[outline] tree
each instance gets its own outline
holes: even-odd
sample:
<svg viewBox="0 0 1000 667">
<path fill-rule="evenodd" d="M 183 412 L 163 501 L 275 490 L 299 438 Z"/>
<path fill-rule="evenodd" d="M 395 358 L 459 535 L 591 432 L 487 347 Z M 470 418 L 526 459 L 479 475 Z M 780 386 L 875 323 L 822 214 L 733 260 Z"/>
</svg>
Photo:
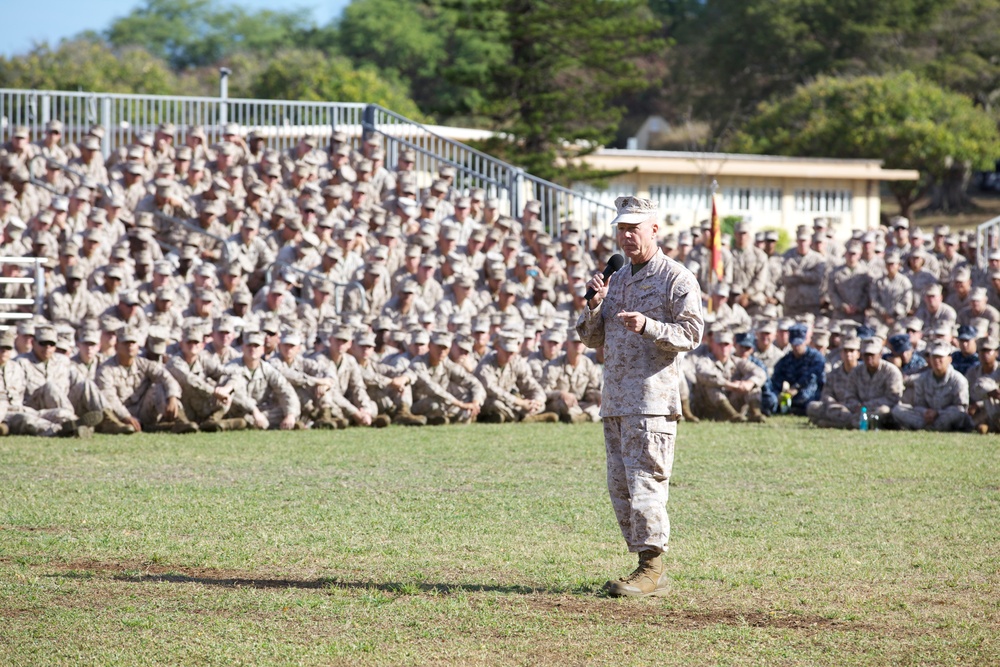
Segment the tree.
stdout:
<svg viewBox="0 0 1000 667">
<path fill-rule="evenodd" d="M 247 95 L 258 98 L 317 101 L 362 102 L 379 104 L 396 112 L 414 119 L 421 119 L 422 115 L 414 103 L 408 97 L 404 86 L 382 76 L 372 67 L 355 69 L 348 59 L 340 56 L 328 57 L 318 50 L 287 49 L 279 52 L 267 62 L 266 66 L 250 81 Z"/>
<path fill-rule="evenodd" d="M 484 68 L 479 113 L 490 119 L 494 127 L 513 138 L 490 141 L 486 148 L 542 177 L 565 181 L 586 176 L 574 158 L 610 140 L 625 110 L 615 101 L 626 93 L 642 91 L 654 82 L 643 77 L 638 61 L 644 55 L 663 48 L 663 43 L 654 36 L 659 27 L 642 0 L 465 0 L 465 11 L 457 25 L 465 29 L 493 29 L 501 42 L 510 46 L 504 58 Z M 493 26 L 480 24 L 485 16 Z"/>
<path fill-rule="evenodd" d="M 179 91 L 176 78 L 164 62 L 139 47 L 113 49 L 103 42 L 85 39 L 77 39 L 70 41 L 63 40 L 55 50 L 46 44 L 38 45 L 27 54 L 6 59 L 0 56 L 0 87 L 35 89 L 160 94 L 175 94 Z"/>
<path fill-rule="evenodd" d="M 835 78 L 824 77 L 775 102 L 762 104 L 757 113 L 732 140 L 730 149 L 740 152 L 798 156 L 882 159 L 886 167 L 919 169 L 925 177 L 921 183 L 892 183 L 891 187 L 904 215 L 908 215 L 914 203 L 933 186 L 939 195 L 937 205 L 945 211 L 957 210 L 967 203 L 961 183 L 963 174 L 971 168 L 989 168 L 1000 151 L 1000 135 L 993 119 L 965 96 L 947 91 L 910 73 L 878 77 Z"/>
<path fill-rule="evenodd" d="M 474 114 L 482 102 L 480 91 L 489 67 L 506 57 L 509 48 L 500 41 L 496 28 L 501 16 L 496 12 L 480 13 L 474 22 L 462 21 L 466 10 L 464 3 L 414 0 L 354 0 L 345 10 L 334 38 L 336 47 L 357 65 L 373 65 L 408 85 L 413 98 L 425 113 L 445 117 Z"/>
<path fill-rule="evenodd" d="M 284 12 L 265 10 L 250 13 L 236 5 L 221 6 L 216 0 L 146 0 L 145 4 L 135 9 L 128 15 L 113 22 L 106 32 L 106 37 L 111 44 L 119 47 L 133 45 L 144 47 L 151 53 L 165 59 L 177 70 L 213 64 L 228 56 L 241 51 L 269 53 L 281 48 L 302 44 L 317 29 L 307 10 Z"/>
</svg>

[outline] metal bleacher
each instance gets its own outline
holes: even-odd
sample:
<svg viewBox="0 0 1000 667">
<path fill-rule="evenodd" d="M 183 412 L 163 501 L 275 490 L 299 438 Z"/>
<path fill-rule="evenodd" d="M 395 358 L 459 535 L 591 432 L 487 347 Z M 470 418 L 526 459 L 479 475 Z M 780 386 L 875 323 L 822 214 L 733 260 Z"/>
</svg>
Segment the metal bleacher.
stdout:
<svg viewBox="0 0 1000 667">
<path fill-rule="evenodd" d="M 538 178 L 513 165 L 504 162 L 375 104 L 194 97 L 139 95 L 88 92 L 0 89 L 0 137 L 5 142 L 15 126 L 28 126 L 34 138 L 42 136 L 46 122 L 54 118 L 64 122 L 64 143 L 78 143 L 91 127 L 98 124 L 106 128 L 101 150 L 106 157 L 120 146 L 130 144 L 137 132 L 154 130 L 161 123 L 173 123 L 177 129 L 176 143 L 181 145 L 190 126 L 202 126 L 210 144 L 221 140 L 224 124 L 237 123 L 243 131 L 265 136 L 269 148 L 281 150 L 294 146 L 303 136 L 312 135 L 325 145 L 336 130 L 345 133 L 356 147 L 369 136 L 380 135 L 386 155 L 385 165 L 394 167 L 401 151 L 412 148 L 417 158 L 415 170 L 421 185 L 429 185 L 438 169 L 446 165 L 456 168 L 455 188 L 462 192 L 480 188 L 500 201 L 501 212 L 516 217 L 528 200 L 540 200 L 546 230 L 555 235 L 568 220 L 580 226 L 588 236 L 603 232 L 614 211 L 610 206 L 571 189 Z M 44 285 L 37 284 L 37 299 L 44 295 Z M 175 221 L 197 232 L 202 230 L 183 221 Z"/>
</svg>

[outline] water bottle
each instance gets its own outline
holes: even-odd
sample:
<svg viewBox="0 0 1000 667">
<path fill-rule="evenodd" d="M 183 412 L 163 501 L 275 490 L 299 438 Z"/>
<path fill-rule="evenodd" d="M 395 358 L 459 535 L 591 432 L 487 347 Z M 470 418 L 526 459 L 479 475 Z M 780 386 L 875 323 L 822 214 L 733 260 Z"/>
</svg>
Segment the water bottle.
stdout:
<svg viewBox="0 0 1000 667">
<path fill-rule="evenodd" d="M 859 430 L 865 432 L 869 430 L 869 416 L 866 407 L 862 407 L 861 410 L 859 426 Z"/>
<path fill-rule="evenodd" d="M 779 397 L 779 410 L 780 414 L 786 414 L 790 411 L 792 400 L 790 393 L 786 392 L 782 392 Z"/>
</svg>

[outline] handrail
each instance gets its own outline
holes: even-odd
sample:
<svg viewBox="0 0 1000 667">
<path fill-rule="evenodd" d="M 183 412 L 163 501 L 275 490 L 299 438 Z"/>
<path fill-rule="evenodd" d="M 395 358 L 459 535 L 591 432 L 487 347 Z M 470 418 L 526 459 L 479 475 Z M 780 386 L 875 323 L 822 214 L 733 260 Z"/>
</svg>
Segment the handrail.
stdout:
<svg viewBox="0 0 1000 667">
<path fill-rule="evenodd" d="M 24 257 L 0 256 L 0 264 L 34 264 L 34 278 L 29 280 L 35 287 L 33 300 L 27 299 L 22 300 L 18 299 L 18 303 L 12 305 L 30 305 L 34 303 L 34 313 L 0 312 L 0 320 L 11 319 L 28 319 L 35 315 L 40 315 L 42 311 L 43 301 L 45 297 L 45 278 L 42 266 L 48 263 L 49 257 Z M 26 284 L 26 279 L 18 277 L 6 277 L 0 276 L 0 284 Z M 6 330 L 7 326 L 0 324 L 0 330 Z"/>
<path fill-rule="evenodd" d="M 342 303 L 343 293 L 349 286 L 359 281 L 342 282 L 333 280 L 328 277 L 310 270 L 304 269 L 284 260 L 280 260 L 276 259 L 268 268 L 265 274 L 265 280 L 266 284 L 270 284 L 273 280 L 273 273 L 278 266 L 286 267 L 307 277 L 320 281 L 330 283 L 335 287 L 336 291 L 333 296 L 335 308 L 340 313 Z M 295 296 L 296 301 L 300 303 L 305 303 L 304 299 Z M 366 305 L 366 297 L 362 294 L 363 303 Z"/>
<path fill-rule="evenodd" d="M 44 160 L 47 165 L 54 165 L 61 170 L 77 177 L 81 183 L 87 178 L 86 174 L 69 166 L 42 154 L 38 154 L 31 158 L 28 163 L 28 169 L 30 180 L 32 184 L 41 186 L 53 193 L 60 194 L 57 190 L 53 188 L 48 184 L 38 179 L 34 175 L 34 170 L 33 165 L 39 159 Z M 110 199 L 113 195 L 111 188 L 107 185 L 103 184 L 97 184 L 103 191 L 106 198 Z"/>
<path fill-rule="evenodd" d="M 977 268 L 984 269 L 987 265 L 990 252 L 994 250 L 1000 249 L 1000 215 L 977 225 L 977 239 L 976 255 L 977 263 Z"/>
<path fill-rule="evenodd" d="M 180 226 L 188 230 L 216 241 L 222 244 L 222 251 L 223 255 L 220 259 L 228 264 L 232 258 L 229 238 L 216 235 L 201 228 L 185 220 L 164 214 L 160 211 L 154 211 L 152 216 Z M 170 245 L 157 239 L 158 244 L 169 249 L 179 253 L 180 249 Z"/>
</svg>

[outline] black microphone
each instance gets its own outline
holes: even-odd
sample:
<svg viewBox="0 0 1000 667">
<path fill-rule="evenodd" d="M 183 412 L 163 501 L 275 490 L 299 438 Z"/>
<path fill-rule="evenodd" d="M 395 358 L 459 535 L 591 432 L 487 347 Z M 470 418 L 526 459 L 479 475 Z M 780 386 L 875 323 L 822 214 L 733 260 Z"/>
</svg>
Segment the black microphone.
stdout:
<svg viewBox="0 0 1000 667">
<path fill-rule="evenodd" d="M 614 254 L 609 260 L 603 272 L 603 278 L 605 285 L 609 281 L 610 277 L 622 267 L 624 263 L 624 257 L 620 254 Z M 585 300 L 589 302 L 598 293 L 592 288 L 587 290 L 585 296 Z"/>
</svg>

